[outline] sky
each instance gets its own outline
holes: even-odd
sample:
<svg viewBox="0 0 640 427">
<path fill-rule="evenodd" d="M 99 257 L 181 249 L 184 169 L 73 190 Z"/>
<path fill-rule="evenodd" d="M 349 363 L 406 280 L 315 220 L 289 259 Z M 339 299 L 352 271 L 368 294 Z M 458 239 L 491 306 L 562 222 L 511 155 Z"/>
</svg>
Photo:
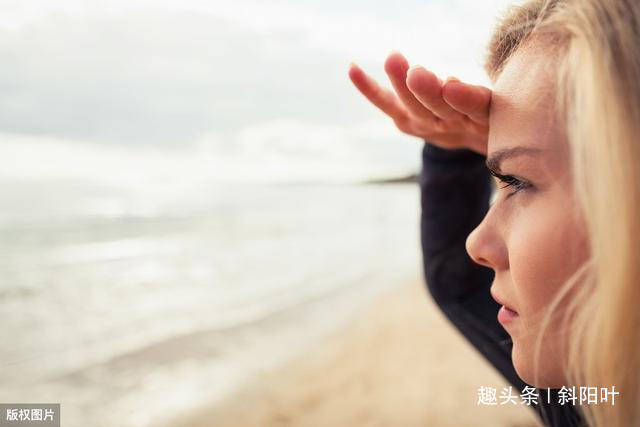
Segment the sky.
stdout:
<svg viewBox="0 0 640 427">
<path fill-rule="evenodd" d="M 412 0 L 397 2 L 294 0 L 255 1 L 138 0 L 80 1 L 72 0 L 0 1 L 0 57 L 3 65 L 0 69 L 0 179 L 35 179 L 66 178 L 102 181 L 116 186 L 138 181 L 142 186 L 177 175 L 195 180 L 240 181 L 350 180 L 413 173 L 419 166 L 420 139 L 398 132 L 391 120 L 362 97 L 348 79 L 348 63 L 355 62 L 385 86 L 390 87 L 382 63 L 393 49 L 405 54 L 411 65 L 420 64 L 444 78 L 450 74 L 472 83 L 491 86 L 482 69 L 484 51 L 491 29 L 504 6 L 514 2 L 506 0 Z M 122 171 L 117 177 L 112 176 L 115 167 Z"/>
</svg>

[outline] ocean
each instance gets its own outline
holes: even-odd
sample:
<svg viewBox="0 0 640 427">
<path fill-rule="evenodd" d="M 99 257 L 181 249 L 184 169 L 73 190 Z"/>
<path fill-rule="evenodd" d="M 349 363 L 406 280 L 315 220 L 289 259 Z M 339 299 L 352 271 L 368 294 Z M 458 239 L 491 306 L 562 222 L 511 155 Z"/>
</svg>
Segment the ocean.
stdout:
<svg viewBox="0 0 640 427">
<path fill-rule="evenodd" d="M 323 336 L 353 318 L 364 305 L 382 291 L 421 276 L 419 243 L 419 190 L 417 184 L 295 184 L 207 183 L 170 196 L 160 191 L 135 191 L 72 179 L 56 180 L 6 178 L 0 181 L 0 312 L 2 316 L 0 359 L 0 402 L 60 402 L 64 426 L 135 426 L 156 425 L 186 411 L 222 398 L 263 371 L 312 350 Z"/>
</svg>

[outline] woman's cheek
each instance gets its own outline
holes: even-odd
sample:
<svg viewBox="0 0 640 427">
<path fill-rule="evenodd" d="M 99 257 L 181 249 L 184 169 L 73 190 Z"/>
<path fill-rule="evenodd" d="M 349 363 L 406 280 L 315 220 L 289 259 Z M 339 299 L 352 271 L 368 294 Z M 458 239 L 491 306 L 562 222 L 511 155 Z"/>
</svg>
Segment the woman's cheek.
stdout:
<svg viewBox="0 0 640 427">
<path fill-rule="evenodd" d="M 561 284 L 563 273 L 563 251 L 565 245 L 562 220 L 562 216 L 557 214 L 551 206 L 546 209 L 542 206 L 536 208 L 530 204 L 526 212 L 520 212 L 516 223 L 512 225 L 508 250 L 509 256 L 509 266 L 511 274 L 514 297 L 524 317 L 530 317 L 533 313 L 537 313 L 549 304 L 556 290 Z"/>
</svg>

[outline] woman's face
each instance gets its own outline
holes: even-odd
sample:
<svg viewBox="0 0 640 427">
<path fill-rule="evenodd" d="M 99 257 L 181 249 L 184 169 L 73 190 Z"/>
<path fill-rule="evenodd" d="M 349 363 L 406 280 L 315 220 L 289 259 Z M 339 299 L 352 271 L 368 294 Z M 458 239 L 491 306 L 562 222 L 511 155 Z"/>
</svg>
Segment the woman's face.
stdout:
<svg viewBox="0 0 640 427">
<path fill-rule="evenodd" d="M 532 386 L 557 388 L 566 385 L 562 365 L 566 352 L 566 335 L 559 328 L 571 291 L 558 307 L 544 335 L 539 360 L 539 380 L 536 384 L 534 373 L 534 345 L 545 309 L 561 286 L 588 256 L 585 229 L 572 186 L 570 168 L 570 154 L 563 124 L 557 120 L 553 108 L 552 58 L 537 50 L 518 51 L 510 60 L 495 85 L 491 103 L 487 162 L 497 173 L 518 179 L 510 186 L 494 177 L 497 187 L 497 195 L 484 219 L 468 237 L 466 243 L 467 252 L 475 262 L 494 269 L 495 277 L 490 290 L 495 299 L 518 313 L 513 319 L 501 323 L 513 341 L 512 361 L 519 376 Z"/>
</svg>

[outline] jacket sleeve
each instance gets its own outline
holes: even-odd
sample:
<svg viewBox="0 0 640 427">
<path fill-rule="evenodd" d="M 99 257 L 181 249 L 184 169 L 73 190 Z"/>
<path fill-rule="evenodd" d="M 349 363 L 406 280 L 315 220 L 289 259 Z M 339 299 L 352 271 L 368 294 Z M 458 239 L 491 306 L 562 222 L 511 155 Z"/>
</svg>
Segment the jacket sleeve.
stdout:
<svg viewBox="0 0 640 427">
<path fill-rule="evenodd" d="M 521 391 L 525 385 L 517 375 L 511 359 L 511 341 L 508 334 L 497 320 L 499 304 L 494 301 L 489 291 L 494 275 L 493 270 L 473 262 L 466 251 L 465 243 L 468 235 L 482 220 L 488 210 L 492 189 L 490 175 L 485 165 L 485 157 L 468 149 L 444 149 L 425 141 L 422 156 L 422 168 L 419 178 L 421 193 L 421 242 L 423 254 L 423 266 L 428 292 L 444 314 L 474 346 L 484 356 L 498 369 L 506 379 Z"/>
</svg>

